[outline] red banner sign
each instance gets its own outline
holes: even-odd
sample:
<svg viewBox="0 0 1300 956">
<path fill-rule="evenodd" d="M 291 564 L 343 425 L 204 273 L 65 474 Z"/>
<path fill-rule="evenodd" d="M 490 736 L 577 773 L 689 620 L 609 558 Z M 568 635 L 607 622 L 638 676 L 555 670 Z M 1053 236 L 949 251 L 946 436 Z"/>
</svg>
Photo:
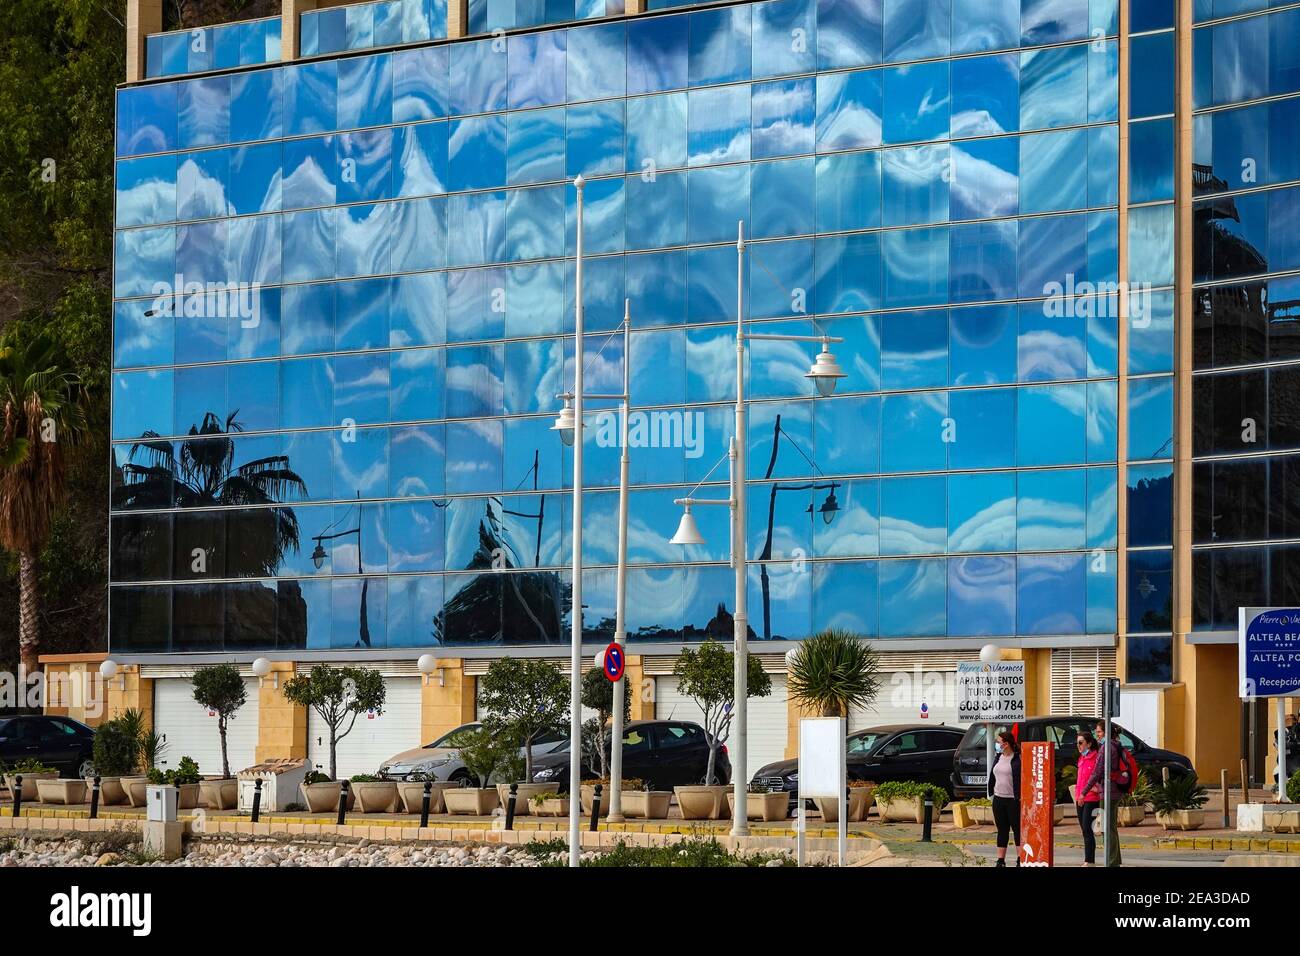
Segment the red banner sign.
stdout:
<svg viewBox="0 0 1300 956">
<path fill-rule="evenodd" d="M 1050 742 L 1023 743 L 1021 751 L 1021 845 L 1019 849 L 1019 861 L 1022 866 L 1052 866 L 1054 845 L 1055 759 L 1055 745 Z"/>
</svg>

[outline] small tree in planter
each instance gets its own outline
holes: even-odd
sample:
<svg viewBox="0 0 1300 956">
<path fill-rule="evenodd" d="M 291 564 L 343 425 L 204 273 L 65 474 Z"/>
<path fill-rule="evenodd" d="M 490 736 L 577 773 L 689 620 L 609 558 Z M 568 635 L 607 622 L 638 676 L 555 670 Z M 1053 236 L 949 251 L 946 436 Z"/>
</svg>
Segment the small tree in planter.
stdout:
<svg viewBox="0 0 1300 956">
<path fill-rule="evenodd" d="M 594 668 L 584 672 L 581 690 L 581 701 L 584 706 L 597 712 L 597 716 L 583 723 L 584 757 L 592 769 L 597 769 L 602 780 L 609 778 L 610 721 L 613 715 L 614 703 L 614 683 L 607 679 L 602 668 Z M 624 722 L 630 718 L 630 700 L 628 694 L 624 694 Z"/>
<path fill-rule="evenodd" d="M 542 660 L 504 657 L 493 662 L 479 684 L 478 699 L 484 713 L 484 726 L 497 735 L 503 734 L 518 741 L 524 752 L 524 782 L 532 782 L 533 766 L 532 748 L 535 741 L 545 734 L 558 731 L 569 721 L 569 681 L 555 664 Z"/>
<path fill-rule="evenodd" d="M 519 744 L 507 735 L 495 733 L 485 727 L 463 735 L 458 745 L 460 757 L 470 775 L 478 784 L 478 788 L 451 789 L 444 791 L 443 797 L 448 813 L 471 813 L 477 815 L 489 813 L 500 804 L 497 789 L 491 786 L 492 778 L 500 773 L 501 769 L 518 760 Z"/>
<path fill-rule="evenodd" d="M 878 654 L 858 635 L 846 630 L 831 628 L 804 640 L 791 656 L 789 666 L 788 689 L 790 698 L 809 711 L 824 717 L 848 717 L 851 709 L 869 707 L 877 697 L 880 685 Z"/>
<path fill-rule="evenodd" d="M 678 680 L 679 691 L 694 700 L 703 713 L 706 742 L 709 748 L 705 785 L 717 784 L 716 759 L 718 749 L 727 741 L 733 716 L 734 678 L 735 655 L 717 640 L 707 640 L 696 649 L 683 648 L 674 666 L 674 674 Z M 749 697 L 765 697 L 771 693 L 771 681 L 755 655 L 749 655 L 747 662 L 747 688 Z"/>
<path fill-rule="evenodd" d="M 1150 801 L 1159 822 L 1168 829 L 1180 829 L 1185 830 L 1198 829 L 1204 823 L 1204 805 L 1209 799 L 1208 791 L 1198 781 L 1194 775 L 1189 773 L 1171 778 L 1160 786 L 1154 787 Z"/>
<path fill-rule="evenodd" d="M 371 711 L 381 714 L 386 695 L 386 687 L 379 672 L 371 669 L 349 666 L 335 668 L 326 664 L 317 664 L 308 673 L 295 675 L 284 682 L 283 693 L 287 701 L 297 705 L 309 707 L 321 717 L 329 730 L 329 780 L 336 779 L 336 745 L 351 732 L 360 713 Z"/>
<path fill-rule="evenodd" d="M 196 702 L 216 714 L 221 747 L 222 763 L 222 779 L 231 778 L 227 746 L 227 731 L 229 719 L 246 703 L 247 695 L 244 681 L 235 665 L 224 663 L 198 668 L 192 678 L 193 696 Z"/>
<path fill-rule="evenodd" d="M 101 777 L 101 794 L 106 805 L 120 804 L 126 801 L 126 792 L 122 785 L 122 779 L 135 773 L 139 765 L 139 740 L 123 723 L 119 717 L 101 723 L 97 728 L 93 741 L 93 758 L 96 774 Z"/>
</svg>

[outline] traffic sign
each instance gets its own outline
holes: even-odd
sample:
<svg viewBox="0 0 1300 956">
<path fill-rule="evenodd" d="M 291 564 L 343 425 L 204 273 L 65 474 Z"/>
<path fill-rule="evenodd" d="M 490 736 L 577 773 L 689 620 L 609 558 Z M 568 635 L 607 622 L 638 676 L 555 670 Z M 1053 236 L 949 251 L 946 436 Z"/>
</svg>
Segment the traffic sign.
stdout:
<svg viewBox="0 0 1300 956">
<path fill-rule="evenodd" d="M 1021 661 L 1005 661 L 994 663 L 976 662 L 960 662 L 957 667 L 958 701 L 958 722 L 995 721 L 1011 722 L 1024 720 L 1026 716 L 1025 683 L 1025 663 Z"/>
<path fill-rule="evenodd" d="M 615 683 L 623 676 L 625 661 L 622 647 L 616 641 L 607 646 L 603 654 L 603 671 L 608 680 Z"/>
</svg>

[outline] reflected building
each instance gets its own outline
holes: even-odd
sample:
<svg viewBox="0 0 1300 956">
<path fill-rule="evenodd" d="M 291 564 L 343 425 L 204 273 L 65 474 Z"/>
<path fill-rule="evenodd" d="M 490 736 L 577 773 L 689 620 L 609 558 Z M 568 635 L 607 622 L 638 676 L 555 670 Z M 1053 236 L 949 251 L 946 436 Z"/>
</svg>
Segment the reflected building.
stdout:
<svg viewBox="0 0 1300 956">
<path fill-rule="evenodd" d="M 575 175 L 586 177 L 584 362 L 592 391 L 618 392 L 628 362 L 634 411 L 626 632 L 633 673 L 670 700 L 670 658 L 683 644 L 730 636 L 734 589 L 725 508 L 698 514 L 706 545 L 669 546 L 684 492 L 726 493 L 713 466 L 733 435 L 736 221 L 748 234 L 745 311 L 755 331 L 834 334 L 847 377 L 825 398 L 802 377 L 810 357 L 799 343 L 753 340 L 748 370 L 750 625 L 784 702 L 783 651 L 823 627 L 846 627 L 875 642 L 897 674 L 914 665 L 948 673 L 992 640 L 1029 663 L 1031 711 L 1093 712 L 1100 679 L 1121 676 L 1142 737 L 1191 754 L 1200 766 L 1235 766 L 1236 729 L 1211 726 L 1238 707 L 1232 692 L 1237 607 L 1299 600 L 1300 316 L 1300 10 L 1192 0 L 1195 26 L 1181 36 L 1172 2 L 1132 4 L 1125 23 L 1115 0 L 795 0 L 700 5 L 614 0 L 573 5 L 395 0 L 334 6 L 208 29 L 203 51 L 148 19 L 117 103 L 110 646 L 115 659 L 169 667 L 208 657 L 381 661 L 395 674 L 429 650 L 461 681 L 506 652 L 563 656 L 572 614 L 580 613 L 592 653 L 614 635 L 618 450 L 599 426 L 586 428 L 583 609 L 570 606 L 571 459 L 550 424 L 573 374 Z M 852 721 L 920 719 L 919 700 L 886 703 Z M 784 726 L 774 721 L 757 754 L 784 750 Z M 630 299 L 631 355 L 614 335 Z M 950 719 L 956 701 L 934 699 L 925 719 Z M 1189 89 L 1178 84 L 1178 50 L 1193 58 Z"/>
</svg>

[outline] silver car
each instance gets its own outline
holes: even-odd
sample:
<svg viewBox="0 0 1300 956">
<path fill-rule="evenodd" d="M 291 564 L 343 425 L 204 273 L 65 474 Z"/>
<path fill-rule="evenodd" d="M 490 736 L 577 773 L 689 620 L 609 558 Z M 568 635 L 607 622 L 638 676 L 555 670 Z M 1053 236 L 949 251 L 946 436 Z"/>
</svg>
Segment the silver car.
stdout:
<svg viewBox="0 0 1300 956">
<path fill-rule="evenodd" d="M 379 776 L 385 779 L 396 780 L 469 781 L 472 777 L 461 760 L 456 744 L 459 735 L 479 730 L 483 725 L 478 722 L 471 722 L 458 727 L 425 746 L 400 753 L 389 758 L 380 765 Z M 567 750 L 569 743 L 567 734 L 546 734 L 533 743 L 533 757 Z"/>
</svg>

